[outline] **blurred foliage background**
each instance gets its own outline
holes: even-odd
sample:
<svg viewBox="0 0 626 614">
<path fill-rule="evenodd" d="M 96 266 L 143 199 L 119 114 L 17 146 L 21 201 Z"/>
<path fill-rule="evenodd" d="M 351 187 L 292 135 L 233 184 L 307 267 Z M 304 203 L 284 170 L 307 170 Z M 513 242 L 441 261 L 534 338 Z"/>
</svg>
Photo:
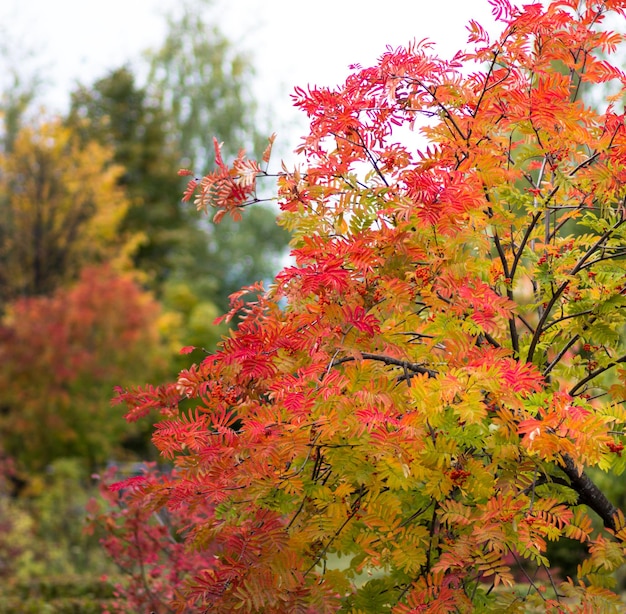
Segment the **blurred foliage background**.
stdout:
<svg viewBox="0 0 626 614">
<path fill-rule="evenodd" d="M 0 612 L 98 612 L 114 596 L 110 577 L 118 579 L 122 571 L 112 568 L 98 545 L 99 536 L 85 531 L 86 505 L 97 492 L 97 474 L 114 465 L 130 473 L 143 461 L 154 460 L 148 424 L 125 424 L 121 410 L 110 405 L 114 387 L 170 380 L 190 359 L 179 355 L 180 347 L 193 344 L 210 352 L 226 330 L 212 323 L 228 306 L 228 294 L 249 283 L 273 278 L 285 254 L 288 236 L 275 223 L 275 210 L 261 205 L 249 211 L 238 225 L 225 221 L 217 227 L 179 199 L 185 186 L 176 171 L 183 166 L 199 174 L 210 171 L 213 135 L 225 143 L 224 154 L 234 156 L 240 148 L 259 153 L 275 125 L 265 131 L 250 90 L 254 72 L 251 56 L 233 46 L 221 32 L 208 0 L 189 0 L 167 19 L 167 34 L 160 47 L 146 51 L 142 65 L 121 65 L 68 93 L 68 109 L 63 115 L 47 110 L 41 75 L 27 71 L 7 45 L 0 48 L 5 87 L 0 93 L 0 493 Z"/>
</svg>

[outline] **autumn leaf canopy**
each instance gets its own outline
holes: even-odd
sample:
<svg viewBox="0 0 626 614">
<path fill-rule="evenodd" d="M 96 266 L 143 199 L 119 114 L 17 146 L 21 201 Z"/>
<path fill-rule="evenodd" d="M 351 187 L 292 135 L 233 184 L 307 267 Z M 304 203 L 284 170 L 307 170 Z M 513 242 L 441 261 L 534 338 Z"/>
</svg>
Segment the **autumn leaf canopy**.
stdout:
<svg viewBox="0 0 626 614">
<path fill-rule="evenodd" d="M 187 369 L 167 387 L 118 391 L 132 420 L 160 411 L 153 442 L 174 471 L 131 486 L 133 506 L 179 514 L 182 539 L 194 554 L 193 570 L 173 599 L 180 611 L 249 612 L 513 612 L 536 606 L 552 611 L 619 611 L 619 599 L 611 590 L 611 572 L 624 563 L 624 517 L 590 477 L 594 471 L 621 473 L 626 389 L 626 263 L 626 132 L 622 107 L 626 75 L 608 59 L 624 38 L 604 28 L 606 13 L 626 17 L 626 1 L 565 0 L 516 6 L 507 0 L 490 0 L 501 33 L 494 36 L 470 21 L 468 48 L 445 60 L 427 40 L 383 52 L 376 66 L 355 69 L 340 88 L 296 88 L 293 102 L 309 117 L 310 129 L 298 148 L 302 167 L 277 174 L 281 222 L 292 234 L 292 260 L 266 292 L 257 286 L 233 295 L 228 318 L 238 325 L 215 352 Z M 217 170 L 191 183 L 187 194 L 202 209 L 237 216 L 256 199 L 256 178 L 269 175 L 267 155 L 261 163 L 247 161 L 243 152 L 232 166 L 221 159 L 218 145 Z M 580 541 L 589 552 L 575 579 L 550 575 L 548 543 L 563 539 Z M 610 85 L 615 93 L 592 107 L 581 94 Z M 537 569 L 549 572 L 548 592 L 535 577 Z M 594 532 L 589 510 L 598 514 L 603 527 Z M 515 590 L 520 576 L 527 588 Z"/>
</svg>

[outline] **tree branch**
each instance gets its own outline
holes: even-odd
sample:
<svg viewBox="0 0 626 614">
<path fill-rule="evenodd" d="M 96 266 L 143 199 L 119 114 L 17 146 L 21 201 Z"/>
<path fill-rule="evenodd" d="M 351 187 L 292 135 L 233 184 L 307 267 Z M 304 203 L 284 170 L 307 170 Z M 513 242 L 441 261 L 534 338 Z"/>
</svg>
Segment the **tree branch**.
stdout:
<svg viewBox="0 0 626 614">
<path fill-rule="evenodd" d="M 569 455 L 565 454 L 563 457 L 563 463 L 559 465 L 569 479 L 572 487 L 579 495 L 579 503 L 585 505 L 597 513 L 602 520 L 606 528 L 615 531 L 617 529 L 615 520 L 618 509 L 612 504 L 598 487 L 583 471 L 578 471 L 573 460 Z"/>
<path fill-rule="evenodd" d="M 607 365 L 598 368 L 590 373 L 583 379 L 570 389 L 569 394 L 573 396 L 585 385 L 589 382 L 618 364 L 626 362 L 626 355 L 625 355 L 613 361 Z"/>
<path fill-rule="evenodd" d="M 412 372 L 415 373 L 428 375 L 428 377 L 435 377 L 438 375 L 437 371 L 425 367 L 421 364 L 394 358 L 388 356 L 363 352 L 361 354 L 362 358 L 369 360 L 379 361 L 392 366 L 397 366 Z M 337 366 L 344 363 L 358 360 L 353 356 L 347 356 L 332 361 L 330 367 Z"/>
</svg>

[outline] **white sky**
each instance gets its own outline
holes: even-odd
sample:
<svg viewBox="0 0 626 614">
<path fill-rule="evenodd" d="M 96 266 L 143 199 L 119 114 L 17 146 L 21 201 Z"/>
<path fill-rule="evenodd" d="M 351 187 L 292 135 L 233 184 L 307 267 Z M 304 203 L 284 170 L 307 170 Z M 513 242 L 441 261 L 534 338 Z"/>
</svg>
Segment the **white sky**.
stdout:
<svg viewBox="0 0 626 614">
<path fill-rule="evenodd" d="M 255 90 L 260 105 L 275 110 L 278 130 L 291 120 L 304 127 L 304 122 L 291 107 L 289 95 L 295 85 L 337 85 L 347 76 L 349 64 L 358 63 L 364 66 L 372 64 L 388 45 L 395 47 L 416 39 L 429 38 L 437 43 L 437 50 L 448 56 L 465 45 L 467 34 L 464 26 L 471 17 L 488 27 L 493 24 L 488 0 L 217 0 L 218 25 L 231 40 L 252 52 L 257 71 Z M 107 71 L 139 57 L 143 49 L 160 45 L 165 33 L 164 13 L 177 6 L 178 0 L 26 0 L 0 0 L 0 35 L 23 50 L 34 49 L 38 52 L 33 64 L 44 67 L 47 82 L 45 103 L 49 111 L 64 110 L 68 102 L 68 94 L 78 81 L 88 84 L 105 75 Z"/>
</svg>

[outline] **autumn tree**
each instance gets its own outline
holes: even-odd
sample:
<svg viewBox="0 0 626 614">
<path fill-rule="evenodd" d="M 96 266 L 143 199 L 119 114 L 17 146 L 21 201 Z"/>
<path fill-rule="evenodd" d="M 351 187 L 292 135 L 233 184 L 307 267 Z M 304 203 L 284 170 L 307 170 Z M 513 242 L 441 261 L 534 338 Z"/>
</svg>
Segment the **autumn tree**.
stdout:
<svg viewBox="0 0 626 614">
<path fill-rule="evenodd" d="M 128 206 L 124 191 L 117 185 L 121 169 L 112 163 L 112 152 L 94 142 L 82 145 L 59 120 L 51 119 L 23 127 L 17 134 L 10 150 L 0 154 L 0 269 L 0 306 L 16 298 L 48 294 L 60 286 L 76 279 L 83 266 L 104 261 L 123 263 L 134 248 L 132 237 L 120 234 L 119 228 Z"/>
<path fill-rule="evenodd" d="M 342 87 L 297 89 L 293 100 L 310 118 L 310 130 L 297 150 L 307 159 L 306 168 L 278 175 L 281 223 L 292 232 L 292 263 L 253 304 L 244 303 L 245 290 L 232 296 L 228 318 L 239 323 L 216 352 L 198 361 L 167 386 L 120 390 L 116 400 L 127 403 L 129 421 L 161 413 L 152 440 L 174 470 L 161 476 L 151 473 L 116 483 L 112 492 L 124 506 L 106 520 L 113 529 L 106 547 L 144 586 L 128 595 L 127 607 L 149 606 L 159 612 L 523 612 L 621 612 L 624 604 L 614 591 L 614 572 L 625 564 L 625 517 L 590 477 L 591 468 L 616 476 L 624 471 L 626 364 L 626 131 L 623 112 L 616 108 L 626 87 L 626 74 L 599 54 L 614 53 L 623 36 L 601 28 L 608 11 L 626 18 L 625 0 L 560 0 L 516 6 L 508 0 L 489 0 L 502 32 L 493 39 L 477 22 L 470 22 L 468 48 L 445 60 L 425 41 L 385 52 L 373 68 L 356 67 Z M 256 179 L 267 175 L 266 165 L 239 156 L 231 165 L 223 161 L 216 143 L 216 171 L 190 183 L 186 194 L 201 209 L 238 218 L 255 198 Z M 573 578 L 559 576 L 546 553 L 547 542 L 578 540 L 588 552 Z M 621 91 L 597 112 L 579 99 L 579 84 L 617 83 Z M 162 558 L 182 541 L 188 550 L 184 579 L 171 574 L 174 558 Z M 145 601 L 152 580 L 170 579 L 165 602 Z M 599 517 L 603 526 L 595 532 L 591 518 Z M 418 128 L 419 144 L 408 130 Z"/>
<path fill-rule="evenodd" d="M 141 290 L 129 275 L 120 275 L 107 266 L 83 268 L 79 281 L 69 287 L 59 289 L 50 296 L 24 298 L 12 302 L 0 322 L 0 452 L 16 462 L 19 470 L 34 474 L 43 471 L 59 458 L 77 458 L 86 469 L 92 471 L 104 465 L 113 453 L 124 459 L 123 441 L 137 435 L 137 430 L 116 422 L 109 400 L 114 384 L 122 378 L 131 384 L 159 375 L 164 363 L 158 328 L 158 305 L 148 294 Z"/>
</svg>

